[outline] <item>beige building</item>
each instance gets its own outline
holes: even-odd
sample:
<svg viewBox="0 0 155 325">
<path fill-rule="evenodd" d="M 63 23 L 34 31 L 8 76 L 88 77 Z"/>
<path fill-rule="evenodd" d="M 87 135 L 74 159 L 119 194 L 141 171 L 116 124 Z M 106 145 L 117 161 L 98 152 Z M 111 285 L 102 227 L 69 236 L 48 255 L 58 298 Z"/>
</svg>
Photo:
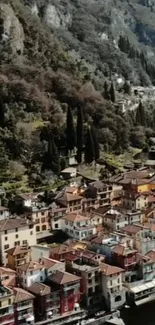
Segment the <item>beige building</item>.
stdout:
<svg viewBox="0 0 155 325">
<path fill-rule="evenodd" d="M 18 218 L 13 218 L 9 219 L 0 221 L 0 242 L 1 258 L 1 262 L 2 264 L 6 264 L 7 260 L 6 253 L 5 251 L 14 246 L 25 245 L 31 246 L 36 244 L 36 232 L 35 228 L 34 223 L 24 219 Z"/>
<path fill-rule="evenodd" d="M 2 285 L 0 285 L 0 324 L 10 325 L 14 325 L 14 310 L 13 306 L 14 300 L 14 295 L 13 291 L 9 288 Z"/>
<path fill-rule="evenodd" d="M 148 205 L 148 200 L 149 198 L 148 193 L 143 193 L 145 192 L 140 193 L 136 193 L 127 191 L 123 191 L 122 199 L 122 203 L 123 207 L 124 207 L 128 209 L 135 210 L 140 210 L 147 207 Z"/>
</svg>

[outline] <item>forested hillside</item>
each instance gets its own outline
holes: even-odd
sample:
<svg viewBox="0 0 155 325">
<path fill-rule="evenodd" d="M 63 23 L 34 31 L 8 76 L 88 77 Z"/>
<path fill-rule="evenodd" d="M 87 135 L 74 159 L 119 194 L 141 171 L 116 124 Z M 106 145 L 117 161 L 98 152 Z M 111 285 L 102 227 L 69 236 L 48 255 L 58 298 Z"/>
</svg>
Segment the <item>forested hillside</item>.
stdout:
<svg viewBox="0 0 155 325">
<path fill-rule="evenodd" d="M 144 61 L 153 74 L 154 59 L 153 38 L 150 33 L 144 45 L 135 30 L 126 26 L 124 31 L 130 31 L 129 35 L 123 31 L 121 25 L 123 21 L 118 14 L 123 5 L 125 11 L 132 5 L 132 11 L 124 13 L 127 22 L 136 19 L 132 13 L 139 4 L 134 1 L 88 1 L 84 0 L 64 1 L 0 0 L 0 145 L 1 149 L 0 166 L 0 182 L 8 191 L 13 188 L 27 190 L 31 187 L 40 187 L 47 186 L 51 178 L 51 173 L 59 174 L 60 169 L 65 167 L 66 162 L 65 157 L 74 144 L 78 150 L 78 160 L 81 161 L 81 152 L 85 152 L 85 162 L 89 163 L 94 159 L 98 160 L 99 152 L 110 151 L 118 153 L 122 152 L 132 145 L 142 148 L 146 146 L 148 137 L 154 132 L 154 108 L 145 107 L 139 108 L 145 118 L 140 119 L 138 114 L 123 114 L 115 107 L 116 94 L 115 73 L 123 77 L 124 83 L 121 89 L 117 89 L 120 94 L 130 90 L 127 86 L 126 79 L 139 83 L 151 83 L 154 78 L 143 67 Z M 147 24 L 144 17 L 142 24 L 146 24 L 153 32 L 153 18 Z M 150 15 L 155 15 L 153 3 L 151 7 L 145 8 Z M 116 29 L 118 19 L 120 23 L 120 31 Z M 130 58 L 131 54 L 125 51 L 134 51 L 134 57 Z M 74 142 L 70 143 L 70 134 L 76 135 L 71 137 Z M 135 11 L 135 15 L 140 15 L 139 11 Z M 92 147 L 98 148 L 96 153 Z M 152 55 L 152 59 L 148 60 L 149 55 Z M 90 151 L 86 150 L 89 145 Z"/>
</svg>

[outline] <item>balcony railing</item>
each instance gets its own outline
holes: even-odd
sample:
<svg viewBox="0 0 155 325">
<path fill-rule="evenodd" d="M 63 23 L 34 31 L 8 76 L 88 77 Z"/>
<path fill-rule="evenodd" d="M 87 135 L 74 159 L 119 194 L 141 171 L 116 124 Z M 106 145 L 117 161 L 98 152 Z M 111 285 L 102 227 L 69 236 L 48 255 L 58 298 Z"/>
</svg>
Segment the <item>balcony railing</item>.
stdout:
<svg viewBox="0 0 155 325">
<path fill-rule="evenodd" d="M 30 308 L 31 306 L 32 308 L 32 303 L 28 303 L 26 304 L 20 304 L 22 305 L 18 304 L 17 307 L 17 311 L 19 311 Z"/>
<path fill-rule="evenodd" d="M 0 318 L 0 324 L 3 325 L 7 324 L 8 325 L 12 324 L 14 320 L 14 315 L 13 314 L 11 315 L 4 316 Z"/>
<path fill-rule="evenodd" d="M 19 313 L 18 316 L 18 320 L 20 320 L 24 318 L 25 320 L 28 316 L 32 315 L 33 317 L 33 310 L 31 309 L 32 310 L 27 310 Z"/>
</svg>

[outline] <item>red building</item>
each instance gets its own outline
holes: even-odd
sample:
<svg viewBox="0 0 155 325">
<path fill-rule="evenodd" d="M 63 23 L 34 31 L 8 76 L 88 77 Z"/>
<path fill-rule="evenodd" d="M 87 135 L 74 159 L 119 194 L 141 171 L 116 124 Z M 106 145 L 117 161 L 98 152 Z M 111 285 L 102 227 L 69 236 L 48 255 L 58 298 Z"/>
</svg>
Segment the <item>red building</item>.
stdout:
<svg viewBox="0 0 155 325">
<path fill-rule="evenodd" d="M 52 259 L 54 259 L 60 261 L 65 261 L 65 255 L 70 252 L 74 251 L 73 248 L 70 247 L 62 244 L 63 245 L 61 245 L 51 248 L 50 252 L 50 256 L 48 256 Z"/>
<path fill-rule="evenodd" d="M 136 255 L 137 251 L 137 250 L 134 249 L 129 247 L 125 247 L 121 245 L 116 245 L 113 249 L 112 251 L 113 261 L 115 264 L 124 269 L 125 269 L 126 272 L 134 270 L 137 263 Z"/>
<path fill-rule="evenodd" d="M 34 307 L 36 319 L 36 322 L 45 320 L 52 317 L 54 315 L 60 315 L 60 294 L 59 290 L 55 291 L 51 291 L 51 287 L 46 285 L 42 283 L 36 282 L 37 283 L 33 283 L 28 289 L 35 297 L 34 303 Z"/>
<path fill-rule="evenodd" d="M 74 275 L 67 272 L 56 271 L 55 273 L 51 275 L 48 279 L 48 283 L 51 287 L 52 290 L 59 290 L 60 294 L 60 314 L 62 315 L 66 313 L 67 312 L 71 312 L 75 310 L 78 308 L 81 294 L 80 293 L 80 277 Z"/>
<path fill-rule="evenodd" d="M 33 304 L 34 296 L 28 292 L 18 287 L 17 289 L 17 287 L 13 289 L 14 293 L 14 306 L 15 324 L 17 325 L 21 325 L 23 324 L 26 319 L 27 321 L 30 319 L 32 320 L 30 321 L 34 321 L 34 313 Z"/>
</svg>

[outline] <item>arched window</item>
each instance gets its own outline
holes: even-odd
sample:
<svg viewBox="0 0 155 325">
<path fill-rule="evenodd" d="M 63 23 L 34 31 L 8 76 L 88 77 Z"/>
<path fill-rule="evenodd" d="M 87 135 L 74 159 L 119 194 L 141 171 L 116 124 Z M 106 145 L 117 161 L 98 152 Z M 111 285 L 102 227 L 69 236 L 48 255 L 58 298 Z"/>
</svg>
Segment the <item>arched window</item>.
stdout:
<svg viewBox="0 0 155 325">
<path fill-rule="evenodd" d="M 115 297 L 115 302 L 117 302 L 121 301 L 121 296 L 120 295 Z"/>
<path fill-rule="evenodd" d="M 36 226 L 36 232 L 40 232 L 40 226 Z"/>
<path fill-rule="evenodd" d="M 46 231 L 47 229 L 46 225 L 43 225 L 42 227 L 42 231 Z"/>
</svg>

